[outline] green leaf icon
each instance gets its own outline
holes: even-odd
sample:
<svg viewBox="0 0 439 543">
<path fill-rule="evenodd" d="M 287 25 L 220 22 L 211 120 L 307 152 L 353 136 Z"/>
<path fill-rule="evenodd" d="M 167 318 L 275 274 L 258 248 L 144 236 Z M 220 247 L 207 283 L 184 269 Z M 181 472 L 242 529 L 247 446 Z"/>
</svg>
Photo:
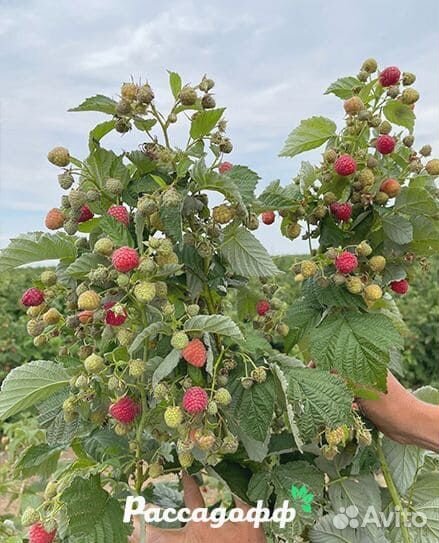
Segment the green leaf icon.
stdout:
<svg viewBox="0 0 439 543">
<path fill-rule="evenodd" d="M 314 498 L 314 494 L 309 491 L 307 487 L 303 484 L 300 488 L 292 484 L 291 491 L 291 495 L 294 501 L 300 502 L 300 506 L 303 512 L 308 513 L 312 513 L 312 503 Z"/>
</svg>

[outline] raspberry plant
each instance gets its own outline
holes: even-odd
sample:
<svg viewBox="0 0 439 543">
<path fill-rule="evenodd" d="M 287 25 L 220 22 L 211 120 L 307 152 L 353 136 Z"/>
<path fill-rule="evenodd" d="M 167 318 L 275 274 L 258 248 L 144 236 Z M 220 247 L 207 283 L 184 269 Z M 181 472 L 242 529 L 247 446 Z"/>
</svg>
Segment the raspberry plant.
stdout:
<svg viewBox="0 0 439 543">
<path fill-rule="evenodd" d="M 398 370 L 404 326 L 391 296 L 407 294 L 413 269 L 426 269 L 428 256 L 438 250 L 438 204 L 434 179 L 439 173 L 439 160 L 427 158 L 432 149 L 413 150 L 414 104 L 420 95 L 410 87 L 415 77 L 394 67 L 378 72 L 376 62 L 369 58 L 357 77 L 340 78 L 326 91 L 344 100 L 345 125 L 338 133 L 334 121 L 319 116 L 303 121 L 289 136 L 280 155 L 290 157 L 325 145 L 320 165 L 304 162 L 291 185 L 270 184 L 257 198 L 255 192 L 259 177 L 251 169 L 223 160 L 234 148 L 225 131 L 224 108 L 216 108 L 212 80 L 205 76 L 197 86 L 183 85 L 178 73 L 168 75 L 174 102 L 166 115 L 157 108 L 150 84 L 123 83 L 118 101 L 97 94 L 72 111 L 99 111 L 111 117 L 90 131 L 88 157 L 81 161 L 62 146 L 49 151 L 48 160 L 61 169 L 57 181 L 67 193 L 46 218 L 46 228 L 65 232 L 27 234 L 11 241 L 0 257 L 1 272 L 39 260 L 59 260 L 55 274 L 45 274 L 23 294 L 22 303 L 28 307 L 29 330 L 37 347 L 61 336 L 64 342 L 55 361 L 36 360 L 13 370 L 5 380 L 0 396 L 0 416 L 5 419 L 33 406 L 46 433 L 46 446 L 30 447 L 18 461 L 28 475 L 47 469 L 53 474 L 38 509 L 27 511 L 23 520 L 32 534 L 62 541 L 126 542 L 132 527 L 122 524 L 122 503 L 127 494 L 143 494 L 152 502 L 164 504 L 180 497 L 156 478 L 185 468 L 195 473 L 205 470 L 224 481 L 243 499 L 275 506 L 291 498 L 291 489 L 305 486 L 315 502 L 297 508 L 298 518 L 284 530 L 270 525 L 266 530 L 271 541 L 317 542 L 436 541 L 439 491 L 428 482 L 439 479 L 438 456 L 395 443 L 371 430 L 351 406 L 355 397 L 372 398 L 385 389 L 387 368 Z M 281 232 L 291 240 L 301 236 L 310 241 L 310 258 L 294 265 L 287 281 L 303 283 L 302 295 L 288 307 L 275 263 L 251 231 L 259 228 L 259 217 L 271 229 L 279 216 Z M 363 515 L 370 504 L 378 511 L 422 509 L 430 518 L 426 529 L 391 526 L 338 529 L 332 522 L 339 509 L 354 504 Z M 122 133 L 139 130 L 140 148 L 118 154 L 101 146 L 102 139 L 112 130 Z M 188 126 L 184 144 L 172 142 L 175 123 Z M 438 392 L 428 386 L 417 393 L 427 401 L 439 403 Z M 70 465 L 57 464 L 61 451 L 71 448 L 76 458 Z M 208 205 L 214 191 L 224 200 L 216 206 Z M 380 468 L 388 488 L 380 487 L 375 476 Z M 66 313 L 57 310 L 59 299 L 66 300 Z"/>
</svg>

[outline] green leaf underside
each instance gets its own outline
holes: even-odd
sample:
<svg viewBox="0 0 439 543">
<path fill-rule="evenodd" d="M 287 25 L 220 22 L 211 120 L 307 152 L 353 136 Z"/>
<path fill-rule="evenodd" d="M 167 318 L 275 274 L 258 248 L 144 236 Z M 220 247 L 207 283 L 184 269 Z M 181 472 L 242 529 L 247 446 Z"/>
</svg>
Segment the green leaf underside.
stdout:
<svg viewBox="0 0 439 543">
<path fill-rule="evenodd" d="M 13 415 L 31 407 L 44 400 L 57 391 L 67 386 L 69 381 L 69 375 L 61 365 L 51 361 L 40 360 L 34 361 L 14 369 L 8 374 L 2 385 L 0 396 L 0 419 L 5 419 Z"/>
<path fill-rule="evenodd" d="M 92 111 L 105 113 L 113 115 L 115 112 L 116 102 L 110 98 L 103 95 L 96 95 L 86 99 L 78 106 L 67 111 L 74 112 Z"/>
<path fill-rule="evenodd" d="M 190 332 L 198 332 L 202 331 L 204 332 L 215 333 L 222 336 L 227 336 L 236 339 L 243 339 L 242 333 L 237 325 L 230 317 L 222 315 L 198 315 L 187 320 L 184 324 L 185 331 Z"/>
</svg>

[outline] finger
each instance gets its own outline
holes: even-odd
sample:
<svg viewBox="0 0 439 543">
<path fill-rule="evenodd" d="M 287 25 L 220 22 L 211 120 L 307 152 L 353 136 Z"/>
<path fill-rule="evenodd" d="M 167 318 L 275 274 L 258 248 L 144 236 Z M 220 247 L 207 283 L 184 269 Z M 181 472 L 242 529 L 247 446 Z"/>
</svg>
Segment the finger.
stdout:
<svg viewBox="0 0 439 543">
<path fill-rule="evenodd" d="M 198 485 L 194 478 L 190 476 L 184 471 L 182 474 L 182 479 L 184 494 L 184 498 L 185 504 L 188 508 L 193 509 L 203 507 L 205 507 L 205 503 Z"/>
<path fill-rule="evenodd" d="M 173 530 L 161 529 L 153 526 L 147 525 L 146 531 L 147 539 L 148 543 L 179 543 L 184 541 L 184 529 L 177 529 Z"/>
<path fill-rule="evenodd" d="M 233 495 L 234 500 L 236 507 L 241 509 L 246 513 L 250 510 L 252 506 L 249 505 L 243 501 L 238 497 L 235 495 Z"/>
</svg>

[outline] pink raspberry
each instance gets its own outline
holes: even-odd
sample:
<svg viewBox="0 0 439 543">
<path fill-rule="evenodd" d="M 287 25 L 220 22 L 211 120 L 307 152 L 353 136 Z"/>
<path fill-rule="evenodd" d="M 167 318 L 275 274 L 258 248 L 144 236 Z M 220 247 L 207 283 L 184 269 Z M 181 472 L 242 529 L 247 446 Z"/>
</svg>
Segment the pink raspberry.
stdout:
<svg viewBox="0 0 439 543">
<path fill-rule="evenodd" d="M 84 205 L 81 209 L 80 215 L 77 221 L 79 223 L 85 222 L 93 218 L 94 214 L 93 213 L 89 208 L 88 206 Z"/>
<path fill-rule="evenodd" d="M 124 424 L 129 424 L 134 421 L 139 414 L 141 410 L 140 406 L 132 398 L 125 396 L 110 406 L 109 411 L 110 416 L 116 420 Z"/>
<path fill-rule="evenodd" d="M 267 225 L 271 225 L 275 220 L 275 215 L 274 211 L 266 211 L 261 214 L 262 222 Z"/>
<path fill-rule="evenodd" d="M 408 292 L 409 288 L 409 284 L 407 280 L 406 279 L 402 279 L 400 280 L 392 281 L 390 284 L 390 288 L 396 293 L 402 295 L 406 294 Z"/>
<path fill-rule="evenodd" d="M 130 219 L 128 210 L 122 205 L 113 205 L 108 209 L 107 214 L 113 217 L 114 218 L 119 222 L 125 225 L 126 226 L 128 226 Z"/>
<path fill-rule="evenodd" d="M 30 288 L 24 292 L 21 299 L 22 304 L 27 307 L 33 306 L 37 306 L 44 302 L 45 297 L 44 292 L 37 288 Z"/>
<path fill-rule="evenodd" d="M 112 255 L 112 263 L 115 269 L 120 272 L 128 272 L 138 267 L 140 261 L 138 253 L 135 249 L 125 246 L 115 250 Z"/>
<path fill-rule="evenodd" d="M 348 176 L 354 173 L 357 169 L 357 164 L 354 158 L 348 154 L 344 154 L 337 159 L 334 164 L 334 169 L 337 174 L 341 176 Z"/>
<path fill-rule="evenodd" d="M 347 202 L 343 203 L 335 202 L 330 205 L 330 210 L 332 214 L 336 219 L 337 221 L 344 222 L 348 222 L 352 215 L 352 205 Z"/>
<path fill-rule="evenodd" d="M 220 174 L 223 174 L 228 172 L 233 168 L 233 164 L 229 162 L 221 162 L 218 168 Z"/>
<path fill-rule="evenodd" d="M 104 304 L 104 309 L 106 309 L 105 320 L 106 324 L 113 326 L 119 326 L 123 325 L 127 318 L 127 313 L 124 307 L 119 305 L 114 302 L 108 302 Z M 117 306 L 114 310 L 110 309 L 117 305 Z"/>
<path fill-rule="evenodd" d="M 28 534 L 29 539 L 29 543 L 52 543 L 56 535 L 56 530 L 51 532 L 47 532 L 42 524 L 43 523 L 38 522 L 30 526 Z"/>
<path fill-rule="evenodd" d="M 266 300 L 259 300 L 256 305 L 256 310 L 258 314 L 258 315 L 263 316 L 270 310 L 270 303 Z"/>
<path fill-rule="evenodd" d="M 188 389 L 185 393 L 183 397 L 183 407 L 188 413 L 193 414 L 197 414 L 203 412 L 207 408 L 208 402 L 208 396 L 205 390 L 200 387 L 195 386 Z"/>
<path fill-rule="evenodd" d="M 381 71 L 379 77 L 379 81 L 382 87 L 387 87 L 395 85 L 399 82 L 401 74 L 400 69 L 395 66 L 390 66 Z"/>
<path fill-rule="evenodd" d="M 182 356 L 187 363 L 193 366 L 198 367 L 202 367 L 205 365 L 207 358 L 207 351 L 205 345 L 200 339 L 196 338 L 191 340 L 188 344 L 182 351 Z"/>
<path fill-rule="evenodd" d="M 380 153 L 384 155 L 392 153 L 394 149 L 396 144 L 395 140 L 392 136 L 384 134 L 379 136 L 376 141 L 376 148 Z"/>
<path fill-rule="evenodd" d="M 343 274 L 348 274 L 354 271 L 358 266 L 358 260 L 356 256 L 348 251 L 344 251 L 336 258 L 335 262 L 335 266 L 338 271 Z"/>
</svg>

